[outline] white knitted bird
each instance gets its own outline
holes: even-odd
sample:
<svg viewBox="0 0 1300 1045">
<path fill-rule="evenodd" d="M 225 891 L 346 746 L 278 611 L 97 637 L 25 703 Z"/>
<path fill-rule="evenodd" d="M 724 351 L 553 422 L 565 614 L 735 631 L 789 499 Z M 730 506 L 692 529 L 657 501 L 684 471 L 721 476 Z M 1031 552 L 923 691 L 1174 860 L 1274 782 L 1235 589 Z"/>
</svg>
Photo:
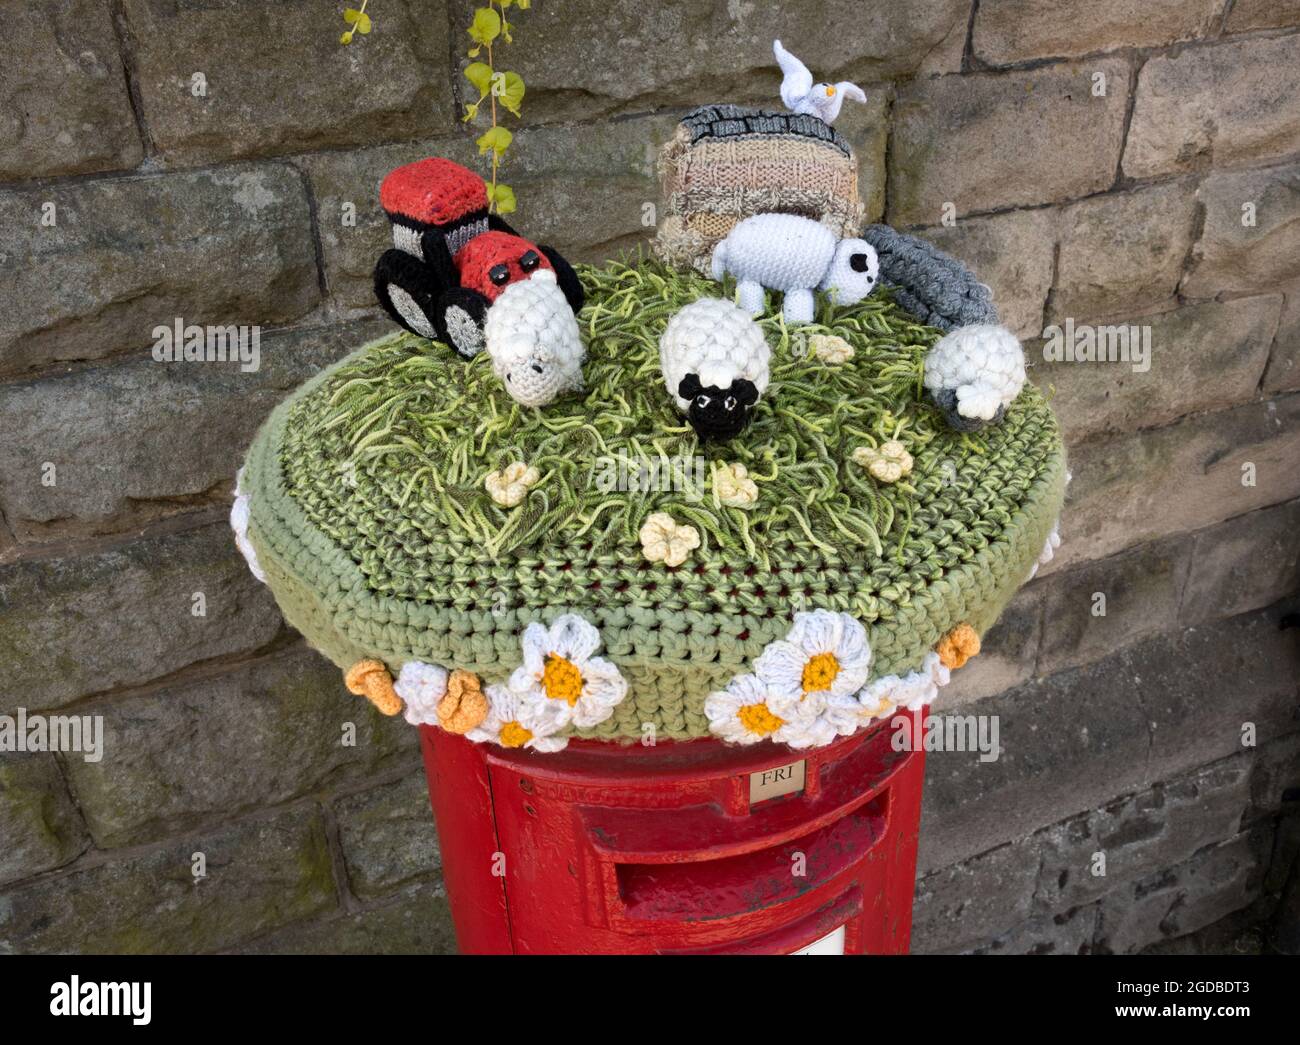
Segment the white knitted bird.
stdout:
<svg viewBox="0 0 1300 1045">
<path fill-rule="evenodd" d="M 821 82 L 814 83 L 812 73 L 799 59 L 785 49 L 779 40 L 774 40 L 774 53 L 784 76 L 780 90 L 782 101 L 792 112 L 816 116 L 829 126 L 838 117 L 843 101 L 846 97 L 865 104 L 866 96 L 862 89 L 853 83 L 845 81 L 832 84 Z"/>
<path fill-rule="evenodd" d="M 717 298 L 702 298 L 682 308 L 670 319 L 660 341 L 660 360 L 666 386 L 679 409 L 686 415 L 701 440 L 733 438 L 748 424 L 753 408 L 769 383 L 770 349 L 758 324 L 744 311 L 731 302 Z"/>
<path fill-rule="evenodd" d="M 562 392 L 582 390 L 581 369 L 585 354 L 574 312 L 558 285 L 555 271 L 539 268 L 530 278 L 509 284 L 487 311 L 484 328 L 485 346 L 496 374 L 504 382 L 507 392 L 522 405 L 536 407 L 548 404 Z"/>
<path fill-rule="evenodd" d="M 1020 392 L 1026 380 L 1024 356 L 1019 340 L 1006 328 L 996 324 L 974 324 L 950 331 L 932 347 L 925 357 L 924 386 L 951 426 L 958 431 L 975 431 L 1001 420 L 1007 408 Z"/>
</svg>

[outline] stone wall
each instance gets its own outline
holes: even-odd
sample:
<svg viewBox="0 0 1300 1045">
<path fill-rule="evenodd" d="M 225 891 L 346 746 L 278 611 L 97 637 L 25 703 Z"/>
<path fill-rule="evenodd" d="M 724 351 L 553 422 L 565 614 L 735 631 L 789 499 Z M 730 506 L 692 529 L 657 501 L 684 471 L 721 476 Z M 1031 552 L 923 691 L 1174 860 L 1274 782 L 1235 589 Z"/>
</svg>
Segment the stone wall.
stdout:
<svg viewBox="0 0 1300 1045">
<path fill-rule="evenodd" d="M 530 86 L 507 177 L 520 197 L 519 225 L 580 259 L 600 259 L 648 240 L 644 205 L 657 199 L 652 160 L 683 110 L 705 101 L 773 102 L 775 35 L 827 77 L 856 79 L 870 96 L 838 123 L 858 148 L 869 218 L 919 230 L 977 268 L 1031 353 L 1033 379 L 1052 389 L 1071 442 L 1074 477 L 1059 558 L 1021 594 L 936 710 L 999 716 L 1002 758 L 934 752 L 929 764 L 915 931 L 917 951 L 1130 951 L 1185 937 L 1274 895 L 1295 847 L 1277 827 L 1300 776 L 1296 633 L 1280 629 L 1300 572 L 1300 12 L 1295 0 L 910 0 L 777 5 L 700 0 L 631 5 L 533 0 L 509 57 Z M 414 734 L 347 695 L 335 670 L 302 646 L 239 560 L 224 524 L 236 464 L 262 416 L 297 383 L 385 327 L 372 303 L 368 271 L 386 236 L 376 183 L 393 164 L 433 152 L 476 163 L 457 105 L 471 0 L 373 0 L 374 33 L 341 48 L 339 12 L 313 0 L 32 0 L 7 12 L 9 51 L 0 74 L 0 657 L 9 679 L 0 708 L 103 715 L 110 758 L 0 754 L 0 951 L 439 951 L 454 948 Z M 262 326 L 261 366 L 155 363 L 152 328 L 177 320 Z M 1065 320 L 1149 326 L 1152 365 L 1045 362 L 1040 334 Z"/>
</svg>

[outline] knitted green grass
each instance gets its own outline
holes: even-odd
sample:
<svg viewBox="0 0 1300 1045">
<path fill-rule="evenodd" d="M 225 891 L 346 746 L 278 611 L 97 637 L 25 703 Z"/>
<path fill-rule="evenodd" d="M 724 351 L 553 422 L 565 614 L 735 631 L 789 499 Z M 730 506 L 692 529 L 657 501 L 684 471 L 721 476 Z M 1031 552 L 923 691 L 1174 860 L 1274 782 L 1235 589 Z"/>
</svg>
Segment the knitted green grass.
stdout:
<svg viewBox="0 0 1300 1045">
<path fill-rule="evenodd" d="M 521 408 L 506 395 L 485 357 L 466 364 L 446 348 L 400 332 L 372 343 L 311 381 L 273 414 L 251 449 L 244 482 L 251 499 L 250 537 L 287 619 L 341 666 L 375 656 L 396 672 L 410 658 L 470 670 L 497 682 L 520 662 L 519 635 L 526 623 L 576 611 L 600 628 L 606 654 L 630 680 L 630 698 L 591 736 L 637 738 L 648 721 L 668 738 L 707 735 L 702 698 L 750 665 L 767 643 L 784 635 L 795 609 L 820 607 L 848 611 L 867 627 L 873 651 L 872 677 L 912 670 L 943 633 L 962 621 L 987 629 L 1040 553 L 1064 494 L 1064 457 L 1055 420 L 1038 392 L 1028 385 L 1001 423 L 973 436 L 954 434 L 920 394 L 924 351 L 940 336 L 879 295 L 851 308 L 822 308 L 818 325 L 787 330 L 775 308 L 760 322 L 773 349 L 772 379 L 749 427 L 731 442 L 701 446 L 667 395 L 658 363 L 658 338 L 676 309 L 719 288 L 700 277 L 644 261 L 579 270 L 589 297 L 579 321 L 588 348 L 584 391 L 539 410 Z M 680 568 L 646 562 L 637 531 L 653 511 L 697 527 L 703 543 Z M 850 459 L 854 449 L 900 438 L 916 460 L 911 475 L 883 485 Z M 484 476 L 518 459 L 539 469 L 540 479 L 515 508 L 499 508 L 484 488 Z M 714 468 L 745 464 L 759 492 L 749 509 L 722 505 L 712 485 Z M 846 363 L 827 363 L 809 349 L 814 334 L 839 334 L 856 352 Z"/>
<path fill-rule="evenodd" d="M 718 289 L 704 278 L 644 262 L 581 270 L 590 301 L 581 318 L 588 352 L 585 395 L 568 397 L 543 410 L 522 408 L 507 396 L 484 355 L 466 366 L 411 335 L 395 335 L 337 373 L 328 390 L 297 405 L 283 456 L 297 486 L 327 487 L 344 477 L 361 481 L 363 494 L 385 496 L 420 529 L 455 531 L 500 557 L 540 541 L 557 547 L 587 537 L 596 548 L 637 547 L 637 532 L 646 515 L 662 509 L 700 529 L 705 557 L 716 547 L 768 564 L 767 538 L 786 530 L 827 551 L 880 556 L 889 537 L 903 540 L 917 491 L 910 480 L 884 487 L 847 460 L 852 448 L 901 436 L 925 473 L 945 460 L 962 437 L 947 435 L 936 413 L 918 404 L 923 352 L 937 336 L 880 296 L 836 313 L 830 326 L 787 329 L 778 313 L 761 321 L 773 349 L 772 381 L 747 431 L 729 443 L 701 446 L 665 392 L 657 344 L 669 317 L 684 305 Z M 486 492 L 483 477 L 519 459 L 543 473 L 523 505 L 501 509 Z M 724 507 L 711 489 L 714 468 L 741 462 L 760 486 L 759 501 L 750 508 Z M 858 351 L 847 364 L 825 364 L 808 349 L 814 335 L 835 332 L 848 339 Z M 346 499 L 341 495 L 317 521 L 344 539 Z"/>
</svg>

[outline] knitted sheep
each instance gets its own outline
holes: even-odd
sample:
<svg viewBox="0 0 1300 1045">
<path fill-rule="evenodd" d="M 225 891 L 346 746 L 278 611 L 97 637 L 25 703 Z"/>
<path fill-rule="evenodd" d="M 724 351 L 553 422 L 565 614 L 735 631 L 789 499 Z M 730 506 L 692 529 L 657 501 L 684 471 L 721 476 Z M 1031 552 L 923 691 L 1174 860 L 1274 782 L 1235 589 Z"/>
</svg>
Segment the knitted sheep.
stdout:
<svg viewBox="0 0 1300 1045">
<path fill-rule="evenodd" d="M 972 432 L 1001 420 L 1010 404 L 1018 395 L 1026 380 L 1024 357 L 1020 343 L 1008 329 L 996 324 L 980 323 L 961 327 L 948 333 L 931 348 L 925 359 L 924 385 L 933 401 L 956 431 Z"/>
<path fill-rule="evenodd" d="M 740 306 L 755 317 L 763 313 L 765 288 L 784 291 L 783 313 L 788 324 L 812 322 L 814 315 L 814 288 L 829 292 L 836 304 L 851 305 L 867 297 L 878 283 L 879 263 L 875 250 L 865 240 L 853 238 L 838 240 L 828 228 L 811 219 L 789 214 L 770 213 L 755 215 L 738 223 L 716 247 L 712 259 L 712 277 L 720 281 L 728 272 L 737 278 Z"/>
<path fill-rule="evenodd" d="M 660 360 L 666 386 L 679 409 L 685 414 L 701 440 L 733 438 L 748 424 L 753 407 L 769 384 L 770 349 L 758 324 L 732 302 L 716 298 L 702 298 L 682 308 L 671 318 L 660 340 Z"/>
<path fill-rule="evenodd" d="M 486 349 L 498 377 L 502 379 L 509 395 L 524 406 L 537 407 L 551 403 L 561 392 L 582 389 L 581 369 L 585 354 L 574 312 L 558 284 L 555 271 L 539 268 L 530 278 L 507 285 L 487 311 L 484 328 Z"/>
</svg>

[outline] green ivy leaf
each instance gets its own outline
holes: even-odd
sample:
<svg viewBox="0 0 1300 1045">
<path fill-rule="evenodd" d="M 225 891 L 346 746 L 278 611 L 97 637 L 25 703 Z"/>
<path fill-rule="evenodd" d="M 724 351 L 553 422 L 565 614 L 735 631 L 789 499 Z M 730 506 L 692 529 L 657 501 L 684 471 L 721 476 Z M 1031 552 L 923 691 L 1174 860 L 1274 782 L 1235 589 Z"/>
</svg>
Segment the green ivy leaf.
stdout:
<svg viewBox="0 0 1300 1045">
<path fill-rule="evenodd" d="M 494 10 L 490 8 L 479 8 L 475 13 L 474 20 L 468 32 L 472 39 L 481 45 L 491 44 L 500 34 L 502 22 L 500 15 Z"/>
<path fill-rule="evenodd" d="M 504 153 L 511 143 L 513 136 L 510 131 L 503 127 L 492 127 L 476 140 L 480 155 L 485 154 L 491 149 L 498 157 Z"/>
<path fill-rule="evenodd" d="M 368 35 L 371 31 L 372 23 L 369 15 L 364 13 L 360 13 L 356 21 L 356 30 L 363 35 Z"/>
<path fill-rule="evenodd" d="M 517 203 L 514 191 L 511 187 L 498 183 L 494 188 L 490 188 L 491 198 L 497 212 L 501 214 L 509 214 L 516 210 Z"/>
<path fill-rule="evenodd" d="M 518 7 L 522 10 L 528 10 L 531 5 L 531 0 L 515 0 Z"/>
<path fill-rule="evenodd" d="M 482 62 L 472 62 L 464 71 L 465 78 L 475 87 L 479 90 L 479 96 L 480 100 L 486 95 L 491 87 L 493 73 L 491 67 Z"/>
<path fill-rule="evenodd" d="M 468 122 L 476 118 L 479 107 L 477 103 L 470 103 L 465 106 L 466 111 L 464 117 L 462 118 L 462 122 Z"/>
<path fill-rule="evenodd" d="M 351 43 L 353 36 L 353 31 L 345 31 L 340 38 L 340 44 L 346 45 Z"/>
<path fill-rule="evenodd" d="M 357 22 L 361 15 L 361 11 L 354 9 L 346 9 L 343 14 L 345 22 L 352 24 Z"/>
<path fill-rule="evenodd" d="M 525 91 L 525 86 L 522 77 L 513 72 L 503 72 L 495 75 L 492 80 L 492 92 L 509 111 L 517 117 L 520 116 L 520 107 Z"/>
</svg>

